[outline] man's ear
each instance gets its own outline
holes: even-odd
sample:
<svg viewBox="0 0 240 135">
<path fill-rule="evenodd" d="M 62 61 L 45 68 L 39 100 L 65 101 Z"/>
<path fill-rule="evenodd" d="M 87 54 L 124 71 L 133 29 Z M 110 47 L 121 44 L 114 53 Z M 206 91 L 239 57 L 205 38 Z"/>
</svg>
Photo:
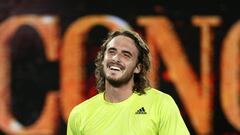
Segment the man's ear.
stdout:
<svg viewBox="0 0 240 135">
<path fill-rule="evenodd" d="M 141 64 L 137 64 L 137 65 L 134 70 L 134 73 L 138 74 L 139 73 L 140 73 L 142 67 Z"/>
</svg>

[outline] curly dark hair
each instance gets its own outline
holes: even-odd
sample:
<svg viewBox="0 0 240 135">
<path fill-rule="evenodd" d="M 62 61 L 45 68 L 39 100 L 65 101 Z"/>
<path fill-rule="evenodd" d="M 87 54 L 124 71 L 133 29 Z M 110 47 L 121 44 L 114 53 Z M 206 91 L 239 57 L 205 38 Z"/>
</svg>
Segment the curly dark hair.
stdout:
<svg viewBox="0 0 240 135">
<path fill-rule="evenodd" d="M 104 54 L 106 50 L 108 44 L 114 37 L 122 35 L 130 38 L 134 41 L 137 48 L 139 52 L 138 57 L 138 64 L 140 64 L 141 68 L 141 69 L 140 73 L 136 74 L 134 74 L 134 84 L 133 91 L 138 93 L 141 94 L 145 94 L 145 93 L 144 89 L 150 86 L 149 81 L 147 77 L 147 72 L 148 72 L 150 68 L 150 64 L 149 51 L 147 44 L 144 41 L 139 35 L 139 34 L 133 31 L 127 30 L 123 30 L 119 31 L 116 31 L 110 32 L 107 38 L 102 45 L 100 51 L 99 51 L 95 61 L 96 70 L 95 68 L 96 86 L 98 92 L 103 92 L 105 89 L 105 80 L 102 62 L 104 58 Z"/>
</svg>

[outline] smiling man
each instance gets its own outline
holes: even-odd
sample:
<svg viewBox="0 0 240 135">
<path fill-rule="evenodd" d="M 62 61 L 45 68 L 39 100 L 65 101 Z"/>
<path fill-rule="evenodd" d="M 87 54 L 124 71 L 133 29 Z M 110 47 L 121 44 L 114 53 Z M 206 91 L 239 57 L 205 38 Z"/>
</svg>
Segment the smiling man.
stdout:
<svg viewBox="0 0 240 135">
<path fill-rule="evenodd" d="M 67 135 L 189 135 L 188 130 L 180 114 L 178 107 L 172 98 L 168 95 L 160 91 L 150 87 L 148 79 L 146 75 L 150 68 L 149 50 L 147 45 L 137 33 L 129 30 L 123 30 L 121 31 L 115 31 L 109 34 L 107 40 L 103 43 L 96 59 L 96 68 L 95 73 L 97 81 L 97 89 L 100 93 L 95 96 L 74 107 L 70 114 L 68 122 Z"/>
</svg>

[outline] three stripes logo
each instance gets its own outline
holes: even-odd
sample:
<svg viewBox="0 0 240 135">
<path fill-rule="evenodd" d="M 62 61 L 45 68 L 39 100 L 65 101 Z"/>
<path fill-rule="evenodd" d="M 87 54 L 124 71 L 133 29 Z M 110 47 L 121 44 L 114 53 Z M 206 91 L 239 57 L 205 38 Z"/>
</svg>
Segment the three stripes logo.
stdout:
<svg viewBox="0 0 240 135">
<path fill-rule="evenodd" d="M 137 114 L 147 114 L 147 113 L 144 108 L 145 107 L 143 107 L 139 109 L 134 113 Z"/>
</svg>

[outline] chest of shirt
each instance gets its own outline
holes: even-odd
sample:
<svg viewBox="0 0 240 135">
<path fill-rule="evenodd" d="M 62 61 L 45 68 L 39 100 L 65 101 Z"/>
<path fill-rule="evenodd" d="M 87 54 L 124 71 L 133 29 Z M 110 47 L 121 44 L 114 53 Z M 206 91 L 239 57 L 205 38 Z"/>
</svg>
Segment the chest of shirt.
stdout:
<svg viewBox="0 0 240 135">
<path fill-rule="evenodd" d="M 110 135 L 108 134 L 115 135 L 156 135 L 157 133 L 157 129 L 158 127 L 154 110 L 151 106 L 138 105 L 135 105 L 131 106 L 120 106 L 122 107 L 116 106 L 100 106 L 93 110 L 87 114 L 85 114 L 85 116 L 82 122 L 81 128 L 84 135 Z"/>
</svg>

